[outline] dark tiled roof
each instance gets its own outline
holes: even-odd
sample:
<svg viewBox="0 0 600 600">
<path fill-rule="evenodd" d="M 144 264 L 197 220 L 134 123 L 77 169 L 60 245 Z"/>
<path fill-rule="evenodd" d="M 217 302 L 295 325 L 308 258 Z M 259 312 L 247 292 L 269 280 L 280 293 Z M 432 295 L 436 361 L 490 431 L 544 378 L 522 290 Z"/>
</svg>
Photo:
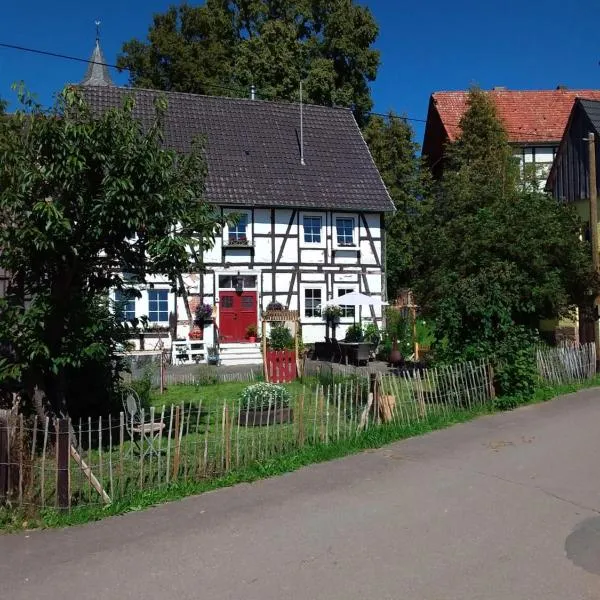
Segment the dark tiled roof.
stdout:
<svg viewBox="0 0 600 600">
<path fill-rule="evenodd" d="M 167 146 L 183 152 L 189 151 L 192 140 L 199 135 L 207 136 L 208 177 L 206 184 L 207 200 L 224 205 L 264 206 L 384 212 L 393 210 L 392 203 L 351 112 L 346 109 L 304 105 L 304 146 L 305 166 L 300 165 L 300 112 L 297 104 L 172 93 L 166 93 L 168 108 L 165 125 L 165 142 Z M 84 87 L 84 94 L 95 111 L 118 105 L 126 94 L 136 94 L 136 116 L 148 125 L 154 114 L 153 101 L 162 91 L 107 87 Z"/>
<path fill-rule="evenodd" d="M 584 99 L 583 98 L 578 100 L 587 115 L 596 131 L 596 134 L 600 134 L 600 101 L 596 100 Z"/>
</svg>

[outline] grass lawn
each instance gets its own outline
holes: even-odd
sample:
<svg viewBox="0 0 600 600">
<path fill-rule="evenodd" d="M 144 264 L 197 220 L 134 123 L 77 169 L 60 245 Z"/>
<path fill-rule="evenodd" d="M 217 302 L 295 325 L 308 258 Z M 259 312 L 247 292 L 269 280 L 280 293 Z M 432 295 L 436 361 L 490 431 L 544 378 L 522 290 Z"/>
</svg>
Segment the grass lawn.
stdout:
<svg viewBox="0 0 600 600">
<path fill-rule="evenodd" d="M 161 395 L 158 389 L 152 390 L 151 401 L 151 405 L 158 409 L 164 405 L 167 406 L 191 402 L 197 404 L 201 399 L 204 406 L 210 406 L 225 400 L 237 400 L 244 389 L 253 384 L 253 382 L 230 382 L 202 385 L 194 385 L 182 384 L 172 385 Z M 310 381 L 303 384 L 299 380 L 289 384 L 282 384 L 289 391 L 292 396 L 302 393 L 303 388 L 314 386 L 314 382 Z"/>
</svg>

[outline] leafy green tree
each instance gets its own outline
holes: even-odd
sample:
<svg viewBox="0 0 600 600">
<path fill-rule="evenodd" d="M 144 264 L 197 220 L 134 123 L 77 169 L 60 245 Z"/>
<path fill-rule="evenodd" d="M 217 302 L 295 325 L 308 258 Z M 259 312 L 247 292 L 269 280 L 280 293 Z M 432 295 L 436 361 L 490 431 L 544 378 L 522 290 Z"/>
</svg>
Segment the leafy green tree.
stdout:
<svg viewBox="0 0 600 600">
<path fill-rule="evenodd" d="M 426 196 L 431 193 L 431 178 L 424 164 L 417 155 L 418 145 L 413 138 L 414 132 L 406 120 L 390 112 L 387 119 L 376 115 L 370 117 L 363 133 L 372 155 L 397 211 L 386 219 L 386 263 L 387 285 L 389 298 L 397 297 L 399 290 L 410 285 L 414 266 L 413 256 L 416 232 L 415 227 L 421 204 Z"/>
<path fill-rule="evenodd" d="M 81 390 L 92 389 L 110 395 L 117 383 L 120 364 L 116 351 L 130 331 L 110 308 L 107 294 L 111 288 L 126 289 L 132 282 L 143 282 L 150 273 L 167 274 L 175 284 L 178 274 L 199 268 L 191 262 L 189 249 L 200 251 L 212 244 L 219 223 L 208 204 L 202 200 L 205 168 L 201 143 L 185 156 L 163 148 L 161 126 L 166 104 L 162 99 L 157 102 L 155 122 L 145 130 L 133 115 L 134 100 L 128 97 L 121 108 L 108 110 L 100 116 L 91 113 L 77 89 L 66 88 L 52 111 L 46 112 L 22 94 L 22 107 L 0 124 L 0 268 L 11 274 L 7 292 L 0 300 L 0 388 L 7 391 L 20 385 L 27 398 L 46 399 L 54 411 L 82 411 L 81 404 L 91 402 Z"/>
<path fill-rule="evenodd" d="M 372 47 L 378 35 L 378 27 L 369 9 L 351 0 L 207 0 L 199 6 L 180 5 L 171 7 L 165 14 L 155 15 L 146 41 L 134 40 L 125 43 L 117 65 L 130 70 L 131 85 L 173 91 L 213 94 L 224 93 L 223 86 L 232 88 L 247 96 L 249 87 L 254 83 L 263 99 L 297 100 L 300 79 L 305 80 L 306 100 L 317 104 L 351 106 L 360 124 L 364 123 L 372 104 L 368 83 L 376 78 L 380 53 Z"/>
<path fill-rule="evenodd" d="M 588 304 L 591 292 L 599 286 L 592 269 L 590 246 L 580 238 L 581 225 L 573 211 L 530 186 L 520 185 L 519 170 L 493 104 L 484 92 L 475 89 L 470 92 L 467 110 L 461 122 L 462 136 L 448 149 L 449 159 L 438 194 L 424 204 L 420 222 L 415 264 L 417 296 L 426 314 L 434 317 L 438 338 L 437 351 L 450 360 L 493 357 L 497 367 L 497 383 L 503 393 L 530 394 L 534 384 L 535 368 L 532 347 L 540 320 L 571 315 L 573 305 Z"/>
</svg>

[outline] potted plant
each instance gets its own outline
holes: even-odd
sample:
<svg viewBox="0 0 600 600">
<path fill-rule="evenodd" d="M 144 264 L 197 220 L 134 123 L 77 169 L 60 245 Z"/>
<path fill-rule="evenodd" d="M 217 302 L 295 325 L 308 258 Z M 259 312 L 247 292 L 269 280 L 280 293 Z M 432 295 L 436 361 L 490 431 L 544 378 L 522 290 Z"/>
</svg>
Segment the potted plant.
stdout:
<svg viewBox="0 0 600 600">
<path fill-rule="evenodd" d="M 352 324 L 347 330 L 345 336 L 345 341 L 351 343 L 362 342 L 364 338 L 362 329 L 359 324 Z"/>
<path fill-rule="evenodd" d="M 195 314 L 195 324 L 201 326 L 208 321 L 210 321 L 212 318 L 213 307 L 209 304 L 200 304 L 196 307 Z"/>
<path fill-rule="evenodd" d="M 195 327 L 190 330 L 190 331 L 188 335 L 189 339 L 192 340 L 202 340 L 203 338 L 203 329 L 201 328 Z"/>
<path fill-rule="evenodd" d="M 251 427 L 286 423 L 293 421 L 293 409 L 289 407 L 290 397 L 288 390 L 282 385 L 264 382 L 246 387 L 240 396 L 241 406 L 239 414 L 239 425 Z"/>
<path fill-rule="evenodd" d="M 256 343 L 257 329 L 256 325 L 251 324 L 247 327 L 246 332 L 246 336 L 249 342 L 252 343 Z"/>
<path fill-rule="evenodd" d="M 332 305 L 325 307 L 322 313 L 324 320 L 330 323 L 335 323 L 339 322 L 342 312 L 341 308 L 336 305 Z"/>
<path fill-rule="evenodd" d="M 215 346 L 211 346 L 207 348 L 207 356 L 208 364 L 213 365 L 218 365 L 219 361 L 219 357 L 218 348 Z"/>
</svg>

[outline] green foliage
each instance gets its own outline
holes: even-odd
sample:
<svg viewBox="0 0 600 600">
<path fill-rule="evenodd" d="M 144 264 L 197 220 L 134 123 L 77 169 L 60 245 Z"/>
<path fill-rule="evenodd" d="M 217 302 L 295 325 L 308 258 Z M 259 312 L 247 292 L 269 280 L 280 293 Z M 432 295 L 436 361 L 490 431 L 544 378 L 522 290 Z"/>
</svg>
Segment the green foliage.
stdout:
<svg viewBox="0 0 600 600">
<path fill-rule="evenodd" d="M 262 99 L 298 100 L 298 81 L 304 80 L 305 100 L 317 104 L 351 107 L 361 123 L 372 106 L 369 83 L 376 78 L 380 53 L 372 47 L 378 35 L 378 27 L 369 9 L 351 0 L 316 0 L 311 2 L 290 0 L 208 0 L 201 6 L 180 5 L 170 7 L 166 13 L 154 15 L 146 41 L 134 39 L 125 43 L 118 59 L 119 66 L 130 70 L 130 82 L 133 86 L 205 94 L 223 94 L 223 86 L 239 90 L 239 95 L 247 97 L 250 86 L 255 84 Z"/>
<path fill-rule="evenodd" d="M 381 333 L 376 323 L 368 323 L 364 326 L 363 333 L 363 337 L 364 341 L 376 345 L 380 343 L 381 337 Z"/>
<path fill-rule="evenodd" d="M 338 322 L 342 314 L 342 310 L 341 307 L 334 305 L 329 305 L 324 308 L 322 312 L 322 316 L 325 321 L 332 323 Z"/>
<path fill-rule="evenodd" d="M 242 411 L 258 411 L 276 407 L 281 408 L 289 406 L 290 395 L 287 389 L 282 385 L 264 382 L 261 382 L 256 384 L 249 386 L 241 393 L 240 398 Z"/>
<path fill-rule="evenodd" d="M 390 350 L 394 340 L 398 341 L 398 348 L 403 356 L 407 356 L 413 353 L 414 349 L 414 344 L 412 326 L 410 319 L 404 313 L 397 309 L 390 307 L 386 309 L 386 337 L 389 341 Z"/>
<path fill-rule="evenodd" d="M 270 336 L 268 342 L 269 348 L 273 350 L 277 350 L 294 349 L 295 346 L 294 339 L 289 329 L 283 325 L 274 325 L 271 327 Z"/>
<path fill-rule="evenodd" d="M 196 387 L 201 388 L 205 386 L 215 385 L 219 383 L 218 371 L 216 367 L 208 365 L 199 365 L 198 370 L 196 381 Z"/>
<path fill-rule="evenodd" d="M 418 146 L 413 139 L 414 132 L 406 120 L 390 112 L 387 119 L 372 115 L 362 132 L 397 211 L 386 218 L 386 268 L 388 295 L 391 299 L 397 297 L 401 289 L 410 284 L 414 263 L 413 255 L 416 235 L 415 222 L 420 209 L 422 199 L 431 193 L 431 182 L 429 173 L 418 154 Z"/>
<path fill-rule="evenodd" d="M 21 108 L 0 122 L 0 222 L 0 267 L 12 274 L 5 298 L 0 299 L 0 357 L 4 360 L 0 382 L 2 390 L 18 383 L 28 397 L 43 395 L 55 411 L 68 411 L 71 415 L 101 408 L 103 400 L 115 402 L 118 397 L 118 372 L 124 367 L 116 351 L 131 334 L 131 324 L 123 324 L 112 312 L 107 298 L 110 288 L 127 289 L 121 271 L 129 273 L 135 282 L 143 282 L 148 274 L 160 273 L 175 281 L 178 273 L 191 270 L 189 248 L 199 252 L 211 245 L 219 222 L 210 206 L 202 200 L 205 165 L 200 144 L 185 156 L 162 148 L 161 124 L 165 108 L 164 100 L 156 103 L 156 119 L 145 130 L 133 115 L 134 101 L 128 97 L 122 108 L 109 110 L 101 115 L 92 115 L 77 89 L 65 88 L 52 110 L 46 112 L 21 91 Z"/>
<path fill-rule="evenodd" d="M 364 338 L 362 328 L 360 324 L 353 324 L 347 328 L 345 335 L 345 342 L 362 342 Z"/>
<path fill-rule="evenodd" d="M 589 303 L 591 291 L 598 288 L 598 280 L 593 274 L 589 245 L 580 239 L 580 224 L 571 209 L 529 186 L 520 185 L 519 170 L 492 102 L 485 93 L 475 89 L 469 95 L 468 108 L 461 122 L 462 135 L 448 150 L 448 159 L 437 196 L 424 202 L 419 224 L 420 233 L 416 248 L 414 289 L 425 316 L 436 323 L 435 356 L 447 362 L 491 357 L 497 372 L 497 384 L 504 394 L 530 394 L 533 388 L 532 367 L 530 352 L 540 319 L 553 319 L 569 315 L 574 305 Z"/>
<path fill-rule="evenodd" d="M 151 405 L 152 379 L 151 372 L 145 371 L 140 378 L 133 380 L 126 385 L 134 390 L 139 398 L 141 407 L 145 409 L 149 409 Z"/>
</svg>

